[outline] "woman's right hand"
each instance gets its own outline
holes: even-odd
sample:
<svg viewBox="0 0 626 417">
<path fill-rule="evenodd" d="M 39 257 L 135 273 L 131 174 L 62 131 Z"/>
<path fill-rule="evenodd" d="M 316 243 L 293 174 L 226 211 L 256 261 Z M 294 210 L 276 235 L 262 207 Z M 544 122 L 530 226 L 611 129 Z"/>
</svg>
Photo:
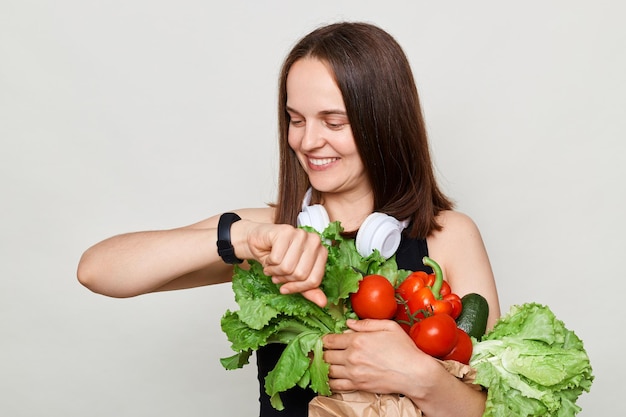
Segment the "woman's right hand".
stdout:
<svg viewBox="0 0 626 417">
<path fill-rule="evenodd" d="M 328 253 L 319 235 L 289 225 L 281 224 L 259 223 L 243 220 L 232 224 L 231 235 L 236 255 L 247 259 L 256 259 L 262 264 L 266 275 L 271 276 L 274 283 L 281 284 L 280 291 L 285 294 L 300 292 L 306 298 L 322 307 L 326 305 L 327 299 L 324 293 L 319 289 L 325 270 Z"/>
</svg>

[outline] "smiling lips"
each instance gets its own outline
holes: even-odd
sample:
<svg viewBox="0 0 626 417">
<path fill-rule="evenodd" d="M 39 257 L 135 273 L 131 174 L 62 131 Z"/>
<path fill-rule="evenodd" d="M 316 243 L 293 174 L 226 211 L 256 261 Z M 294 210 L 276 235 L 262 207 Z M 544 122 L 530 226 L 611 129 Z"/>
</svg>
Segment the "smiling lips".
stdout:
<svg viewBox="0 0 626 417">
<path fill-rule="evenodd" d="M 325 168 L 340 158 L 308 158 L 309 166 L 314 169 L 321 169 Z"/>
</svg>

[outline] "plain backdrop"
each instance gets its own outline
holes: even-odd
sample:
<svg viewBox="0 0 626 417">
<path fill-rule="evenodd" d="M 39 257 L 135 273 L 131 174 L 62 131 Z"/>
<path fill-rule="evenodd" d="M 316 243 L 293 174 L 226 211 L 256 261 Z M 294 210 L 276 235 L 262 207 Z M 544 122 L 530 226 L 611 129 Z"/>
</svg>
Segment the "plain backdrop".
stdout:
<svg viewBox="0 0 626 417">
<path fill-rule="evenodd" d="M 281 61 L 297 39 L 320 25 L 341 20 L 360 20 L 378 24 L 398 39 L 410 59 L 419 88 L 441 186 L 480 227 L 495 271 L 504 313 L 513 304 L 534 301 L 549 305 L 560 319 L 584 340 L 596 377 L 591 393 L 580 396 L 581 416 L 625 415 L 624 389 L 624 281 L 626 189 L 626 42 L 625 7 L 621 1 L 297 1 L 214 2 L 195 0 L 1 0 L 0 13 L 0 415 L 8 417 L 252 416 L 257 412 L 257 383 L 253 365 L 238 371 L 223 371 L 218 358 L 232 354 L 218 323 L 223 312 L 234 305 L 229 284 L 118 300 L 94 294 L 79 285 L 74 274 L 81 254 L 89 246 L 116 233 L 181 226 L 229 209 L 262 205 L 274 199 L 277 181 L 276 86 Z"/>
</svg>

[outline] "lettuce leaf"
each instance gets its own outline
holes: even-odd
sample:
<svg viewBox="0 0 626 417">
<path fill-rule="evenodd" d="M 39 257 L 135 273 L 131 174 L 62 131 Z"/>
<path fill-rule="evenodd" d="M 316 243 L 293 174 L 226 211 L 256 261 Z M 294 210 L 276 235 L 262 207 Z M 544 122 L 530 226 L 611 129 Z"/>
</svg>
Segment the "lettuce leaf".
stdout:
<svg viewBox="0 0 626 417">
<path fill-rule="evenodd" d="M 388 278 L 394 285 L 408 275 L 410 271 L 398 270 L 395 257 L 386 260 L 376 251 L 367 257 L 363 257 L 357 252 L 354 239 L 344 239 L 341 234 L 343 230 L 338 222 L 332 222 L 320 236 L 329 251 L 324 277 L 320 287 L 328 297 L 328 305 L 322 308 L 306 299 L 300 294 L 280 294 L 279 286 L 271 282 L 271 277 L 264 275 L 262 265 L 254 260 L 248 261 L 250 268 L 246 270 L 237 266 L 231 283 L 239 311 L 226 311 L 221 320 L 221 327 L 230 342 L 235 355 L 220 359 L 225 369 L 239 369 L 248 363 L 252 352 L 270 343 L 281 343 L 287 345 L 274 369 L 266 376 L 265 389 L 274 408 L 280 410 L 284 408 L 279 394 L 295 386 L 308 387 L 320 395 L 331 395 L 328 380 L 329 365 L 323 361 L 322 337 L 329 333 L 340 333 L 347 330 L 346 319 L 356 317 L 350 306 L 349 299 L 350 294 L 357 291 L 361 278 L 367 274 L 379 274 Z M 305 229 L 314 232 L 310 227 Z"/>
<path fill-rule="evenodd" d="M 574 403 L 583 391 L 589 392 L 593 379 L 592 370 L 589 359 L 581 340 L 573 331 L 567 329 L 562 321 L 558 320 L 552 311 L 546 306 L 535 303 L 528 303 L 518 306 L 513 306 L 507 315 L 500 318 L 492 330 L 483 337 L 482 341 L 474 344 L 474 349 L 470 365 L 476 369 L 476 383 L 488 388 L 488 396 L 484 417 L 532 416 L 559 417 L 573 416 L 579 412 L 581 408 Z"/>
</svg>

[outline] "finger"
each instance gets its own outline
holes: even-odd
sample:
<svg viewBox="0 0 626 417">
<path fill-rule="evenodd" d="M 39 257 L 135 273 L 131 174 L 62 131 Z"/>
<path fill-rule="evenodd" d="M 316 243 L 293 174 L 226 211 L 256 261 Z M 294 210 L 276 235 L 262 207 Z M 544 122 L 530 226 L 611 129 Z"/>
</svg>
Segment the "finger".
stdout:
<svg viewBox="0 0 626 417">
<path fill-rule="evenodd" d="M 390 331 L 394 331 L 400 328 L 397 322 L 390 320 L 365 319 L 359 320 L 355 320 L 349 319 L 346 323 L 349 328 L 355 331 L 362 332 Z"/>
<path fill-rule="evenodd" d="M 298 293 L 296 292 L 304 293 L 310 290 L 317 289 L 321 284 L 325 270 L 324 268 L 314 267 L 302 278 L 298 276 L 284 277 L 275 277 L 274 283 L 283 283 L 281 289 L 281 293 L 287 294 L 288 293 Z M 325 264 L 325 257 L 319 260 L 319 263 Z"/>
<path fill-rule="evenodd" d="M 329 367 L 329 378 L 336 379 L 348 379 L 348 373 L 346 367 L 342 365 L 337 365 L 331 364 Z"/>
<path fill-rule="evenodd" d="M 351 380 L 347 379 L 339 378 L 336 379 L 332 377 L 329 381 L 329 386 L 332 392 L 336 393 L 341 392 L 349 392 L 357 390 L 356 386 Z"/>
<path fill-rule="evenodd" d="M 305 298 L 323 308 L 327 305 L 328 301 L 326 295 L 322 290 L 318 288 L 313 289 L 302 292 L 302 294 Z"/>
<path fill-rule="evenodd" d="M 285 275 L 284 272 L 291 273 L 291 268 L 295 265 L 289 265 L 289 263 L 294 261 L 285 258 L 290 247 L 301 247 L 302 235 L 296 230 L 289 231 L 283 230 L 282 233 L 276 233 L 275 237 L 271 239 L 271 243 L 269 246 L 269 252 L 263 261 L 264 271 L 267 275 Z"/>
<path fill-rule="evenodd" d="M 294 236 L 297 235 L 297 230 L 291 226 L 287 225 L 263 225 L 258 227 L 254 231 L 248 238 L 248 243 L 253 256 L 266 268 L 280 264 Z M 268 276 L 273 274 L 265 272 Z"/>
<path fill-rule="evenodd" d="M 320 257 L 325 268 L 326 255 L 327 251 L 321 244 L 319 237 L 310 233 L 300 230 L 297 236 L 292 236 L 287 247 L 285 247 L 281 244 L 272 249 L 265 266 L 264 271 L 267 275 L 275 276 L 281 282 L 292 281 L 294 282 L 307 280 L 313 271 L 319 270 Z M 320 283 L 314 283 L 302 288 L 298 287 L 298 291 L 317 287 Z M 314 272 L 312 276 L 316 277 L 317 272 Z"/>
<path fill-rule="evenodd" d="M 322 246 L 313 254 L 308 255 L 309 259 L 313 260 L 312 264 L 305 260 L 307 256 L 303 255 L 301 260 L 302 264 L 298 266 L 297 271 L 293 273 L 291 277 L 277 277 L 278 279 L 282 279 L 282 282 L 289 281 L 285 284 L 284 293 L 304 292 L 319 287 L 322 281 L 325 271 L 325 267 L 328 253 L 325 247 Z"/>
<path fill-rule="evenodd" d="M 335 350 L 344 350 L 348 348 L 351 344 L 352 336 L 355 333 L 345 333 L 341 334 L 335 333 L 330 333 L 332 334 L 325 335 L 322 340 L 325 349 L 330 351 Z"/>
<path fill-rule="evenodd" d="M 253 258 L 257 260 L 265 266 L 271 262 L 269 257 L 272 249 L 276 244 L 276 240 L 281 236 L 285 236 L 290 230 L 291 226 L 285 225 L 256 224 L 248 234 L 247 239 L 248 246 Z"/>
<path fill-rule="evenodd" d="M 351 361 L 351 355 L 353 355 L 350 348 L 346 349 L 332 349 L 334 350 L 325 349 L 323 353 L 323 360 L 331 366 L 335 366 L 344 367 L 341 373 L 334 373 L 335 377 L 349 378 L 348 371 L 351 371 L 350 366 L 354 366 L 356 364 Z"/>
<path fill-rule="evenodd" d="M 292 255 L 295 253 L 301 253 L 305 249 L 304 245 L 307 240 L 309 233 L 301 229 L 291 228 L 288 229 L 281 227 L 271 239 L 271 250 L 266 260 L 267 266 L 281 265 L 285 265 L 285 259 L 289 257 L 295 259 L 299 258 Z"/>
<path fill-rule="evenodd" d="M 311 284 L 317 287 L 321 284 L 323 278 L 326 270 L 326 266 L 328 255 L 328 251 L 326 247 L 322 246 L 319 249 L 312 268 L 310 272 L 309 279 L 312 279 Z"/>
</svg>

